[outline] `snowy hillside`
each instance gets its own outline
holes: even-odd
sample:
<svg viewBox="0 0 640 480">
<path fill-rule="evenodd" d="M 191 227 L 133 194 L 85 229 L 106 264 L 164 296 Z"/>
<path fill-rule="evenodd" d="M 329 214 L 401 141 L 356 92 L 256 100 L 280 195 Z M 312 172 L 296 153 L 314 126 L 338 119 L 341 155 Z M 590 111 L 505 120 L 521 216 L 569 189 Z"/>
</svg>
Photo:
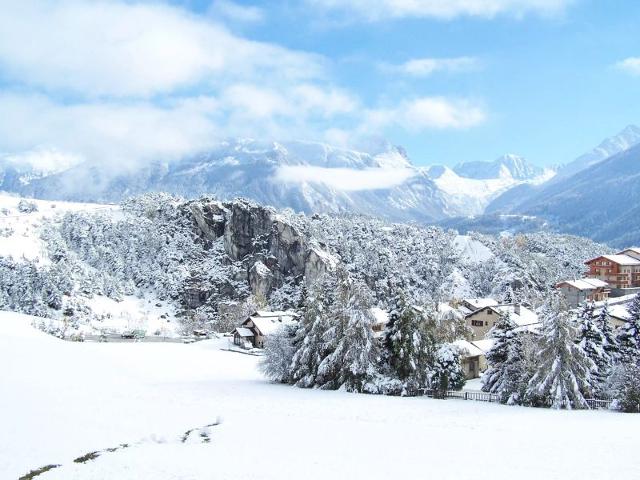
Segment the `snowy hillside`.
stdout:
<svg viewBox="0 0 640 480">
<path fill-rule="evenodd" d="M 447 208 L 446 212 L 449 217 L 466 216 L 482 214 L 487 206 L 491 201 L 505 192 L 523 184 L 535 185 L 543 183 L 553 177 L 554 171 L 541 169 L 538 175 L 528 177 L 522 173 L 512 172 L 502 165 L 498 171 L 494 173 L 486 170 L 474 177 L 459 174 L 456 170 L 443 166 L 430 167 L 427 171 L 437 186 L 445 195 Z"/>
<path fill-rule="evenodd" d="M 19 212 L 17 197 L 4 197 L 5 210 L 0 216 L 4 250 L 0 254 L 0 308 L 43 317 L 39 327 L 56 335 L 118 333 L 127 330 L 144 330 L 147 336 L 162 338 L 203 328 L 221 332 L 231 331 L 259 302 L 275 310 L 297 309 L 304 300 L 305 287 L 326 273 L 335 274 L 337 268 L 365 283 L 375 306 L 387 309 L 397 284 L 411 284 L 407 297 L 422 304 L 467 296 L 492 295 L 501 300 L 513 287 L 523 299 L 534 304 L 544 297 L 551 285 L 564 278 L 573 278 L 582 272 L 584 257 L 603 253 L 605 247 L 582 238 L 540 234 L 498 241 L 492 237 L 463 238 L 439 228 L 389 223 L 378 219 L 355 216 L 298 215 L 286 210 L 281 212 L 248 201 L 220 202 L 205 198 L 187 201 L 160 194 L 148 194 L 114 206 L 59 204 L 43 201 L 34 202 L 37 211 Z M 30 201 L 22 201 L 22 210 L 34 209 Z M 570 245 L 563 251 L 554 250 L 558 244 Z"/>
<path fill-rule="evenodd" d="M 24 199 L 4 194 L 0 196 L 0 273 L 8 267 L 18 271 L 18 280 L 31 290 L 18 298 L 23 309 L 32 303 L 28 295 L 38 294 L 36 280 L 24 277 L 38 275 L 34 272 L 54 271 L 58 262 L 49 240 L 45 237 L 46 230 L 59 227 L 64 221 L 65 215 L 101 215 L 116 221 L 125 216 L 119 207 L 114 205 L 87 204 Z M 50 318 L 40 318 L 39 325 L 42 329 L 53 332 L 67 329 L 69 335 L 73 332 L 86 335 L 98 335 L 102 333 L 117 333 L 133 329 L 146 331 L 148 335 L 174 336 L 179 328 L 173 305 L 169 302 L 162 301 L 151 291 L 134 295 L 128 294 L 116 296 L 117 300 L 95 292 L 90 293 L 81 285 L 70 283 L 69 288 L 84 291 L 84 295 L 72 295 L 68 291 L 60 298 L 59 313 L 66 309 L 73 309 L 83 313 L 83 319 L 68 319 L 52 310 L 44 311 Z M 4 282 L 11 283 L 11 277 L 5 276 Z M 61 282 L 57 287 L 64 288 Z"/>
<path fill-rule="evenodd" d="M 0 363 L 12 367 L 0 369 L 0 383 L 3 387 L 0 421 L 7 435 L 0 436 L 0 470 L 4 478 L 14 479 L 48 465 L 50 469 L 37 478 L 56 480 L 141 479 L 168 480 L 209 478 L 240 479 L 296 479 L 422 477 L 426 467 L 415 459 L 426 457 L 430 474 L 447 479 L 470 477 L 487 480 L 512 478 L 515 471 L 521 479 L 560 478 L 568 480 L 633 478 L 638 468 L 633 439 L 640 425 L 640 417 L 601 411 L 554 411 L 465 401 L 359 395 L 336 391 L 294 389 L 269 383 L 256 371 L 257 357 L 219 350 L 226 341 L 212 340 L 191 345 L 169 344 L 66 343 L 30 328 L 30 317 L 0 312 Z M 492 445 L 500 445 L 500 461 L 492 462 L 491 468 L 479 468 L 477 459 L 463 460 L 461 439 L 480 438 Z M 259 462 L 247 461 L 248 449 L 259 449 Z M 545 462 L 531 462 L 532 451 Z M 379 458 L 380 444 L 383 448 L 388 462 Z M 389 438 L 399 438 L 402 442 L 388 442 Z"/>
</svg>

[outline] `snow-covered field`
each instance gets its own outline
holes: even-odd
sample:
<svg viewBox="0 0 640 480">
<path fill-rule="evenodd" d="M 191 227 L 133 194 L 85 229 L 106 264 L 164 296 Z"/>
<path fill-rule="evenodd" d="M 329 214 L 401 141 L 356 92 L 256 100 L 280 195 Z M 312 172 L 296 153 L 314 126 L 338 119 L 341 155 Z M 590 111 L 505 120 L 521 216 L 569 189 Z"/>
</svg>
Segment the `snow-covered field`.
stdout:
<svg viewBox="0 0 640 480">
<path fill-rule="evenodd" d="M 0 313 L 0 426 L 0 478 L 15 479 L 46 464 L 62 465 L 43 474 L 38 479 L 241 479 L 427 478 L 522 479 L 608 479 L 635 478 L 640 468 L 636 442 L 640 416 L 608 412 L 540 410 L 452 400 L 442 401 L 423 398 L 397 398 L 300 389 L 265 382 L 256 368 L 259 358 L 221 350 L 223 340 L 212 340 L 189 345 L 175 344 L 69 343 L 50 337 L 30 327 L 31 318 L 13 313 Z M 72 460 L 94 451 L 124 445 L 130 445 L 81 463 Z M 186 431 L 218 422 L 222 424 L 194 432 L 182 443 Z"/>
</svg>

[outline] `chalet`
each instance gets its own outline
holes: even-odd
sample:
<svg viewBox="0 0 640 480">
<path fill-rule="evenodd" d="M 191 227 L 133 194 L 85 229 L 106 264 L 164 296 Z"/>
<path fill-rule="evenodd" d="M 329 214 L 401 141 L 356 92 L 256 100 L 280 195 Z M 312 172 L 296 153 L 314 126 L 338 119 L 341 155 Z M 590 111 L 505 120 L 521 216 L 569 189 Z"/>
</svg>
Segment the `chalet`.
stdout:
<svg viewBox="0 0 640 480">
<path fill-rule="evenodd" d="M 611 299 L 605 302 L 594 302 L 594 313 L 596 316 L 600 314 L 606 302 L 608 308 L 610 324 L 615 329 L 625 324 L 629 317 L 628 306 L 635 297 L 635 294 L 631 294 Z"/>
<path fill-rule="evenodd" d="M 263 348 L 266 337 L 273 333 L 279 328 L 284 325 L 290 325 L 296 322 L 296 314 L 290 311 L 284 312 L 257 311 L 251 315 L 238 327 L 232 332 L 234 339 L 234 344 L 244 347 L 250 345 L 256 348 Z"/>
<path fill-rule="evenodd" d="M 604 301 L 608 299 L 610 291 L 608 284 L 600 279 L 594 278 L 587 278 L 583 279 L 562 281 L 554 286 L 563 294 L 569 308 L 574 308 L 584 302 L 599 301 Z"/>
<path fill-rule="evenodd" d="M 466 315 L 465 320 L 466 325 L 472 330 L 472 341 L 485 339 L 488 332 L 503 315 L 509 314 L 512 320 L 520 327 L 527 329 L 535 329 L 539 326 L 539 322 L 537 314 L 531 310 L 519 304 L 501 304 L 503 305 L 488 306 Z"/>
<path fill-rule="evenodd" d="M 465 314 L 468 314 L 476 311 L 488 306 L 496 306 L 499 302 L 491 298 L 466 298 L 461 300 L 458 309 Z"/>
<path fill-rule="evenodd" d="M 493 344 L 493 340 L 488 339 L 473 341 L 459 340 L 453 343 L 458 348 L 461 353 L 461 364 L 467 380 L 477 378 L 487 369 L 488 365 L 486 357 L 486 353 L 489 351 Z"/>
<path fill-rule="evenodd" d="M 607 282 L 611 287 L 617 289 L 640 288 L 640 253 L 638 253 L 636 248 L 631 248 L 613 255 L 603 255 L 584 262 L 590 268 L 587 273 L 587 277 L 594 278 Z"/>
</svg>

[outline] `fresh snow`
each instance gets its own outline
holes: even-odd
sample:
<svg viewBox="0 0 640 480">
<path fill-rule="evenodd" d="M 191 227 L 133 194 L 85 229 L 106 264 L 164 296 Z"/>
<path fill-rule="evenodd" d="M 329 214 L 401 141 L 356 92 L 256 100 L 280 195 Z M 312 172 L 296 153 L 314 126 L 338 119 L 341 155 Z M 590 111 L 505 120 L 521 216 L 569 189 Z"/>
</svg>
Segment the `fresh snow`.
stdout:
<svg viewBox="0 0 640 480">
<path fill-rule="evenodd" d="M 489 260 L 494 257 L 494 255 L 489 248 L 484 245 L 479 241 L 473 239 L 467 235 L 459 235 L 454 239 L 454 243 L 461 257 L 470 262 L 475 263 L 483 262 Z"/>
<path fill-rule="evenodd" d="M 77 203 L 57 201 L 56 202 L 22 198 L 0 192 L 0 255 L 5 256 L 10 256 L 17 260 L 23 259 L 32 260 L 38 260 L 44 263 L 48 262 L 45 244 L 40 238 L 39 230 L 44 220 L 55 218 L 62 215 L 66 212 L 78 211 L 117 210 L 117 206 L 97 204 Z M 26 213 L 20 212 L 17 207 L 22 200 L 36 205 L 37 211 Z"/>
<path fill-rule="evenodd" d="M 445 195 L 447 201 L 448 215 L 453 216 L 465 216 L 481 214 L 492 200 L 513 187 L 524 183 L 537 184 L 543 183 L 553 177 L 556 172 L 548 169 L 538 176 L 528 180 L 521 180 L 514 178 L 506 171 L 501 171 L 499 176 L 485 179 L 469 178 L 458 175 L 455 171 L 448 167 L 429 167 L 429 175 L 437 186 Z"/>
<path fill-rule="evenodd" d="M 640 424 L 640 416 L 601 411 L 559 411 L 497 405 L 471 401 L 389 397 L 303 389 L 269 383 L 257 372 L 258 357 L 219 350 L 227 340 L 210 340 L 189 345 L 154 343 L 69 343 L 48 336 L 30 327 L 31 317 L 12 313 L 0 313 L 0 384 L 3 390 L 0 399 L 0 478 L 14 479 L 46 464 L 63 465 L 38 477 L 44 480 L 151 479 L 157 480 L 226 479 L 255 479 L 403 478 L 546 479 L 580 480 L 634 478 L 640 467 L 635 441 Z M 118 446 L 124 442 L 131 446 L 80 464 L 72 460 L 93 451 Z M 182 444 L 181 437 L 187 430 L 218 422 L 222 424 L 196 431 L 209 437 L 211 442 L 202 444 L 200 435 L 192 435 Z M 470 447 L 468 441 L 481 439 L 488 448 Z"/>
</svg>

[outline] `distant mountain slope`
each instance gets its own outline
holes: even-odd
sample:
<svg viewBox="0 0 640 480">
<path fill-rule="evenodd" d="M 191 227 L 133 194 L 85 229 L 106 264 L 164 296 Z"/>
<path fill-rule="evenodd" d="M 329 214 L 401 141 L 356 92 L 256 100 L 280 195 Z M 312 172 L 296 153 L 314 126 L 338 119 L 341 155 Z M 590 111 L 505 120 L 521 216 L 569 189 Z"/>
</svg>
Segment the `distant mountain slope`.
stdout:
<svg viewBox="0 0 640 480">
<path fill-rule="evenodd" d="M 511 178 L 517 180 L 531 180 L 545 174 L 545 169 L 531 164 L 522 157 L 512 154 L 507 154 L 498 158 L 492 162 L 467 162 L 456 165 L 453 169 L 459 176 L 467 178 L 482 179 Z"/>
<path fill-rule="evenodd" d="M 63 172 L 16 186 L 15 181 L 7 190 L 38 198 L 83 201 L 113 202 L 129 196 L 150 191 L 163 191 L 191 198 L 205 194 L 214 195 L 221 199 L 244 197 L 280 208 L 289 208 L 307 213 L 317 212 L 324 213 L 352 212 L 373 215 L 391 220 L 430 222 L 446 216 L 446 202 L 440 190 L 424 172 L 412 165 L 400 148 L 385 144 L 374 154 L 337 148 L 317 142 L 263 142 L 251 140 L 232 140 L 223 143 L 214 150 L 172 163 L 155 163 L 137 171 L 114 173 L 106 166 L 87 163 L 76 166 Z"/>
<path fill-rule="evenodd" d="M 546 217 L 565 232 L 591 237 L 598 241 L 606 242 L 616 246 L 623 246 L 629 244 L 640 244 L 640 224 L 637 220 L 640 213 L 640 144 L 595 164 L 569 177 L 550 183 L 542 188 L 532 197 L 519 206 L 520 213 Z"/>
<path fill-rule="evenodd" d="M 494 199 L 526 185 L 543 183 L 553 176 L 554 171 L 531 166 L 518 156 L 519 161 L 512 165 L 513 171 L 502 162 L 507 156 L 492 162 L 473 162 L 476 174 L 475 178 L 461 175 L 449 167 L 443 166 L 433 166 L 426 169 L 429 175 L 444 194 L 447 201 L 447 217 L 478 215 L 484 213 L 486 208 Z M 534 173 L 540 173 L 537 177 Z"/>
<path fill-rule="evenodd" d="M 640 127 L 633 125 L 629 125 L 617 134 L 602 141 L 599 145 L 589 152 L 582 155 L 559 169 L 558 178 L 562 178 L 570 176 L 580 171 L 623 151 L 624 151 L 640 143 Z"/>
<path fill-rule="evenodd" d="M 504 214 L 521 213 L 530 205 L 544 198 L 548 188 L 567 179 L 580 172 L 636 145 L 640 144 L 640 127 L 629 125 L 617 134 L 606 139 L 593 149 L 570 162 L 558 168 L 556 175 L 547 182 L 537 185 L 521 185 L 506 191 L 495 197 L 487 206 L 484 213 L 489 214 L 499 213 Z"/>
</svg>

